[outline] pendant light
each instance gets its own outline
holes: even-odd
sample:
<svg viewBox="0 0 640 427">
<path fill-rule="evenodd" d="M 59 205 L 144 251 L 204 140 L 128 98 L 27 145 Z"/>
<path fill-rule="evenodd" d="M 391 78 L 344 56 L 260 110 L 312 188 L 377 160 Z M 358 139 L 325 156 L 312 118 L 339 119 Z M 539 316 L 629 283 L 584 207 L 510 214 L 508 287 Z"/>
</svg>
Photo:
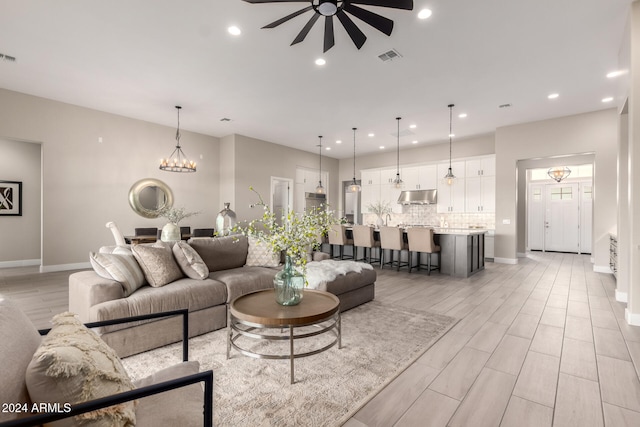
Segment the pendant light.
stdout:
<svg viewBox="0 0 640 427">
<path fill-rule="evenodd" d="M 180 112 L 181 106 L 175 106 L 178 116 L 176 136 L 176 146 L 174 150 L 168 158 L 162 159 L 159 168 L 161 170 L 173 172 L 196 172 L 196 163 L 192 161 L 189 161 L 187 157 L 182 150 L 180 144 Z"/>
<path fill-rule="evenodd" d="M 357 128 L 354 127 L 353 129 L 352 127 L 353 133 L 353 179 L 349 187 L 348 186 L 348 191 L 352 193 L 356 193 L 361 191 L 361 187 L 357 182 L 356 178 L 355 157 L 356 152 L 355 149 L 355 137 Z"/>
<path fill-rule="evenodd" d="M 393 181 L 395 188 L 402 188 L 403 184 L 403 182 L 400 176 L 399 167 L 399 146 L 400 130 L 399 132 L 401 116 L 396 118 L 397 122 L 397 170 L 396 177 Z"/>
<path fill-rule="evenodd" d="M 322 136 L 319 136 L 319 183 L 317 187 L 316 188 L 316 193 L 319 194 L 325 194 L 325 190 L 323 186 L 322 185 L 322 179 L 321 181 L 322 175 Z"/>
<path fill-rule="evenodd" d="M 553 167 L 548 170 L 548 175 L 558 183 L 569 176 L 571 172 L 571 171 L 568 167 L 564 166 L 565 167 Z"/>
<path fill-rule="evenodd" d="M 453 135 L 452 130 L 452 110 L 455 104 L 449 104 L 448 107 L 450 111 L 450 118 L 449 123 L 450 121 L 449 132 L 449 149 L 450 153 L 449 158 L 449 166 L 448 171 L 444 178 L 445 184 L 451 185 L 455 182 L 456 178 L 452 171 L 452 139 Z"/>
</svg>

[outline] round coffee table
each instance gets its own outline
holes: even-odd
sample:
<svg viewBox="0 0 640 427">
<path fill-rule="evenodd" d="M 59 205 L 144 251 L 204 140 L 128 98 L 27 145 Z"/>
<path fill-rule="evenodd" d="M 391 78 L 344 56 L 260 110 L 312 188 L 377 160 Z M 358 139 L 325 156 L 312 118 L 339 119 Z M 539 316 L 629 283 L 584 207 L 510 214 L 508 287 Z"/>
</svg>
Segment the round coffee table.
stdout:
<svg viewBox="0 0 640 427">
<path fill-rule="evenodd" d="M 291 306 L 282 306 L 275 302 L 275 290 L 270 289 L 250 293 L 239 297 L 232 301 L 229 307 L 229 329 L 227 347 L 227 360 L 230 356 L 232 346 L 241 353 L 251 357 L 269 359 L 290 359 L 291 384 L 295 383 L 294 374 L 294 359 L 314 355 L 333 347 L 336 343 L 341 349 L 341 325 L 339 305 L 340 301 L 336 296 L 328 292 L 313 290 L 305 290 L 303 298 L 299 305 Z M 237 341 L 243 336 L 251 339 L 275 341 L 289 340 L 289 350 L 287 354 L 267 354 L 249 350 Z M 335 336 L 328 344 L 297 354 L 294 349 L 294 341 L 313 337 L 324 333 L 331 333 Z M 283 330 L 288 327 L 288 334 L 278 334 L 269 330 L 278 329 Z M 304 327 L 313 326 L 312 330 Z"/>
</svg>

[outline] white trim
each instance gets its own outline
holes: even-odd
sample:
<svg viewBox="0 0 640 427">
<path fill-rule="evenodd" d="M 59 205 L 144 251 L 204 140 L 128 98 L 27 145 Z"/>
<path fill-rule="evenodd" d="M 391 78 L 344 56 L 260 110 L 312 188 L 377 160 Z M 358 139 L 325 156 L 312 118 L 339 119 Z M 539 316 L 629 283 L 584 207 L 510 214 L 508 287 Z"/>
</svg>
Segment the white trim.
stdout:
<svg viewBox="0 0 640 427">
<path fill-rule="evenodd" d="M 616 301 L 624 303 L 627 303 L 628 301 L 628 293 L 626 292 L 622 292 L 617 289 L 615 291 L 615 297 Z"/>
<path fill-rule="evenodd" d="M 516 258 L 510 258 L 494 257 L 494 263 L 509 264 L 514 264 L 512 265 L 518 264 L 518 259 Z"/>
<path fill-rule="evenodd" d="M 86 269 L 91 268 L 91 265 L 88 261 L 83 263 L 66 264 L 54 265 L 40 266 L 40 272 L 43 273 L 63 271 L 74 270 Z"/>
<path fill-rule="evenodd" d="M 526 252 L 522 253 L 524 252 L 517 252 L 516 256 L 519 258 L 526 258 L 527 256 Z"/>
<path fill-rule="evenodd" d="M 0 268 L 22 267 L 31 266 L 37 266 L 41 264 L 41 260 L 39 259 L 30 259 L 26 260 L 6 261 L 4 261 L 0 262 Z"/>
<path fill-rule="evenodd" d="M 593 271 L 598 273 L 602 273 L 613 274 L 613 273 L 609 266 L 600 266 L 594 265 L 593 267 Z"/>
<path fill-rule="evenodd" d="M 636 326 L 640 326 L 640 314 L 636 313 L 630 313 L 627 307 L 625 310 L 625 318 L 626 322 L 630 325 Z"/>
</svg>

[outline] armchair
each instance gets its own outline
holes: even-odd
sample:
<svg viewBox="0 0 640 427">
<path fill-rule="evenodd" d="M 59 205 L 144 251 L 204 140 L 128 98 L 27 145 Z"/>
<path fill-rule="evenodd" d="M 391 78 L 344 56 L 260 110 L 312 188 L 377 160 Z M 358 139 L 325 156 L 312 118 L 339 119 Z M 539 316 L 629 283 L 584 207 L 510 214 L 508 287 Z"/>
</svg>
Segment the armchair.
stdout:
<svg viewBox="0 0 640 427">
<path fill-rule="evenodd" d="M 124 405 L 137 399 L 137 407 L 129 403 L 135 410 L 135 426 L 179 425 L 185 427 L 193 425 L 213 426 L 213 371 L 199 372 L 199 363 L 188 361 L 188 336 L 184 331 L 188 331 L 188 313 L 186 309 L 163 313 L 85 324 L 86 328 L 104 326 L 163 317 L 182 316 L 183 320 L 183 363 L 170 367 L 135 383 L 132 389 L 113 394 L 97 396 L 92 400 L 66 403 L 60 406 L 47 405 L 42 398 L 32 396 L 33 387 L 28 378 L 33 369 L 31 365 L 34 354 L 41 354 L 39 361 L 43 359 L 40 349 L 46 345 L 41 337 L 51 330 L 37 331 L 26 315 L 12 303 L 0 295 L 0 358 L 3 362 L 0 366 L 0 402 L 3 406 L 0 416 L 0 427 L 21 426 L 36 426 L 57 421 L 54 425 L 72 426 L 77 424 L 78 415 L 101 414 L 114 410 L 114 405 Z M 73 375 L 64 374 L 81 383 L 83 390 L 90 380 L 80 377 L 85 371 L 81 370 Z M 119 358 L 92 332 L 87 330 L 80 333 L 100 341 L 112 354 L 119 366 Z M 69 316 L 54 325 L 53 336 L 61 323 L 65 327 L 76 321 Z M 85 425 L 109 425 L 110 420 L 98 420 Z M 133 425 L 130 420 L 118 419 L 122 425 Z M 37 413 L 44 406 L 49 412 Z M 52 373 L 47 369 L 46 376 Z M 204 393 L 202 386 L 198 383 L 204 383 Z"/>
</svg>

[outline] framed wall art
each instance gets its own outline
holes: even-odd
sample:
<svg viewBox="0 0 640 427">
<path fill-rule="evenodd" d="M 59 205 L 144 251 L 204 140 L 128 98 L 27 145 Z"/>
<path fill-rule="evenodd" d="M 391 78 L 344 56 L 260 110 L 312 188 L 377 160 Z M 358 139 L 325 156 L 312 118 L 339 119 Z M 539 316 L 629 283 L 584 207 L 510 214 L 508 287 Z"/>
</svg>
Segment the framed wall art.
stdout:
<svg viewBox="0 0 640 427">
<path fill-rule="evenodd" d="M 0 180 L 0 216 L 22 216 L 22 182 L 16 181 L 10 181 Z"/>
</svg>

